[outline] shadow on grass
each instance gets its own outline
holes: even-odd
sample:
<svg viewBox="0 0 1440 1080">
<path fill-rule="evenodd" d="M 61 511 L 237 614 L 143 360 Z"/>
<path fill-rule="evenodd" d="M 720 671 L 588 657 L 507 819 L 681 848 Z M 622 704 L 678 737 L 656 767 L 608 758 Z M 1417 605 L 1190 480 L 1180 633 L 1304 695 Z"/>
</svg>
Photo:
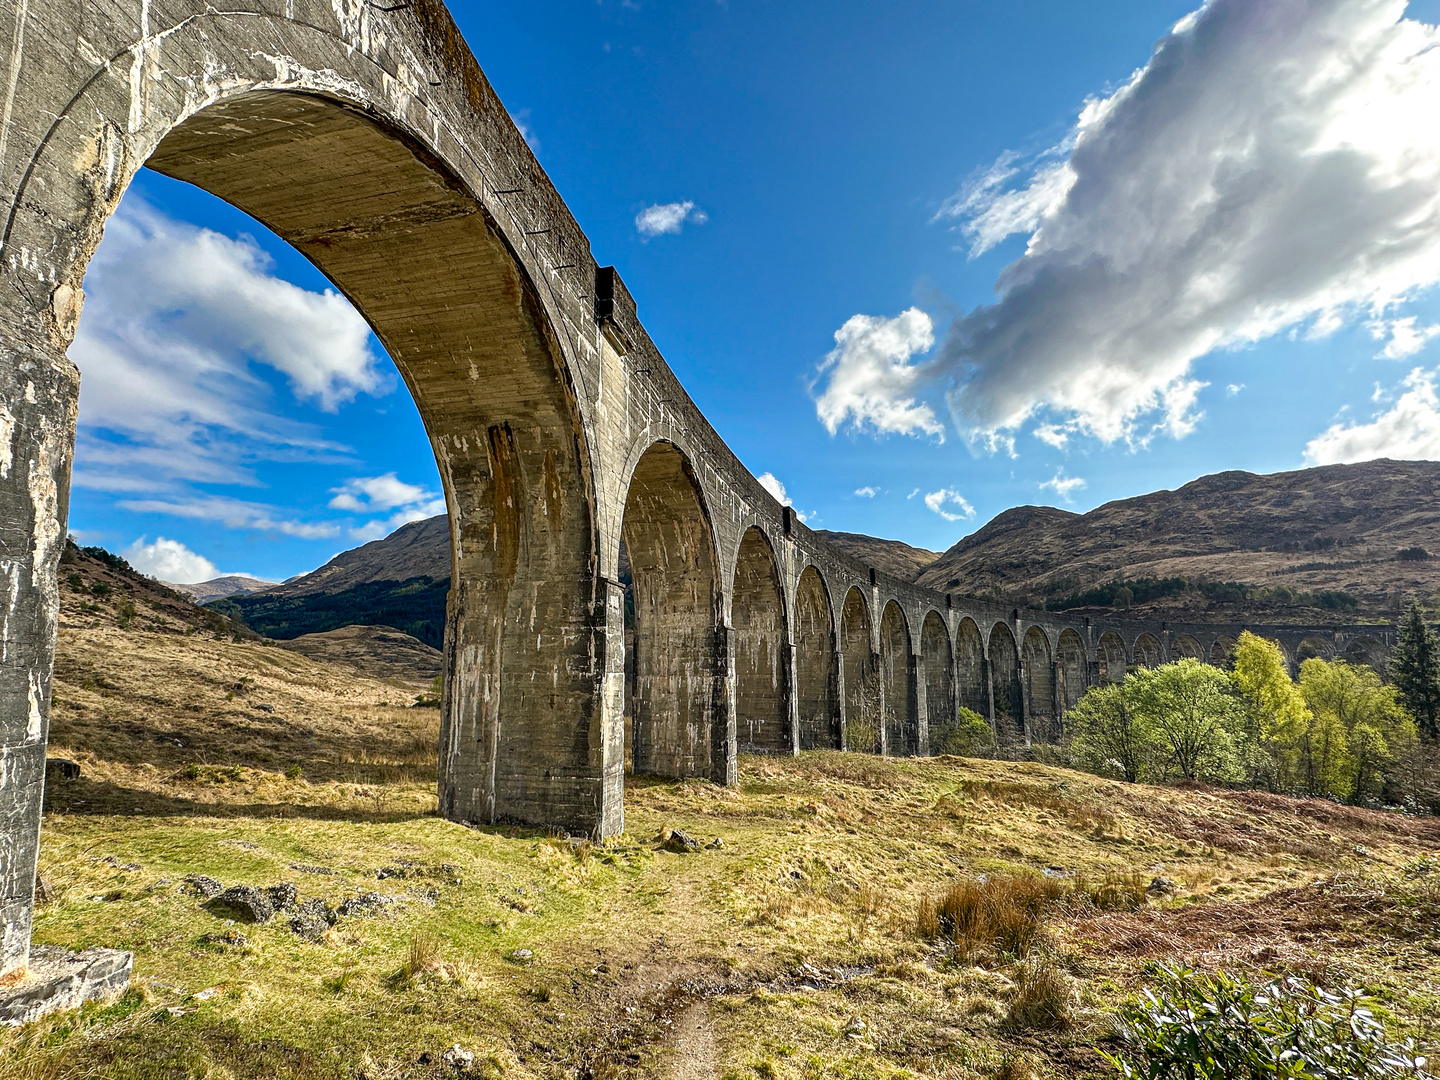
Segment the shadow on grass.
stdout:
<svg viewBox="0 0 1440 1080">
<path fill-rule="evenodd" d="M 46 784 L 44 812 L 96 816 L 283 818 L 377 824 L 413 821 L 435 816 L 434 812 L 418 812 L 411 809 L 386 810 L 382 804 L 374 810 L 353 806 L 275 802 L 238 803 L 214 802 L 125 787 L 109 781 L 99 781 L 83 777 Z"/>
</svg>

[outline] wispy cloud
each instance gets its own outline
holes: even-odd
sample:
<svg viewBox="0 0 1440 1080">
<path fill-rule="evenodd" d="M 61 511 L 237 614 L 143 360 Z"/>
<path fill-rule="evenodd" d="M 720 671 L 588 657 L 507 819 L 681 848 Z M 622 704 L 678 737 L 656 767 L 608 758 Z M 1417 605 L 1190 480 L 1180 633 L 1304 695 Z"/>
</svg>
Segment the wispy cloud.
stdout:
<svg viewBox="0 0 1440 1080">
<path fill-rule="evenodd" d="M 926 494 L 923 499 L 927 507 L 946 520 L 951 522 L 972 519 L 975 514 L 973 506 L 956 490 L 943 488 L 937 491 Z M 946 506 L 953 506 L 955 511 L 947 510 Z"/>
<path fill-rule="evenodd" d="M 332 498 L 328 504 L 331 508 L 365 514 L 381 511 L 395 511 L 383 518 L 372 520 L 348 530 L 353 539 L 368 540 L 381 538 L 403 525 L 445 513 L 447 508 L 443 497 L 423 487 L 400 481 L 393 472 L 381 476 L 352 478 L 340 487 L 331 490 Z"/>
<path fill-rule="evenodd" d="M 679 234 L 687 222 L 698 225 L 704 224 L 709 220 L 706 212 L 696 207 L 693 201 L 685 201 L 649 205 L 635 217 L 635 227 L 644 241 L 665 234 Z"/>
<path fill-rule="evenodd" d="M 1337 422 L 1306 444 L 1305 455 L 1307 462 L 1317 465 L 1362 461 L 1381 457 L 1416 460 L 1440 460 L 1440 397 L 1437 393 L 1436 374 L 1417 367 L 1411 371 L 1401 385 L 1402 390 L 1389 409 L 1377 414 L 1369 423 Z"/>
<path fill-rule="evenodd" d="M 330 538 L 339 535 L 340 527 L 332 522 L 307 522 L 284 517 L 283 512 L 272 506 L 221 496 L 199 496 L 192 498 L 162 498 L 122 500 L 116 504 L 121 508 L 136 513 L 165 515 L 186 519 L 218 522 L 228 528 L 270 532 L 307 540 Z"/>
<path fill-rule="evenodd" d="M 1039 488 L 1051 490 L 1061 499 L 1066 502 L 1073 501 L 1071 497 L 1074 491 L 1085 488 L 1087 484 L 1085 479 L 1078 477 L 1065 477 L 1062 469 L 1057 471 L 1054 477 L 1039 484 Z"/>
<path fill-rule="evenodd" d="M 762 487 L 783 506 L 793 506 L 793 500 L 789 497 L 785 485 L 772 473 L 767 470 L 756 478 Z M 802 523 L 807 521 L 814 515 L 801 512 L 797 510 L 796 515 Z"/>
<path fill-rule="evenodd" d="M 86 305 L 70 355 L 82 372 L 77 483 L 107 490 L 160 490 L 184 482 L 255 484 L 251 465 L 258 460 L 337 460 L 347 451 L 315 426 L 278 414 L 263 369 L 281 373 L 298 401 L 332 412 L 357 395 L 387 393 L 395 381 L 371 345 L 369 327 L 344 298 L 332 291 L 312 292 L 275 276 L 265 253 L 249 238 L 232 238 L 173 219 L 137 200 L 127 200 L 107 225 L 106 235 L 86 273 Z"/>
<path fill-rule="evenodd" d="M 856 489 L 853 495 L 863 498 L 873 498 L 879 493 L 879 489 L 873 486 L 865 486 Z"/>
</svg>

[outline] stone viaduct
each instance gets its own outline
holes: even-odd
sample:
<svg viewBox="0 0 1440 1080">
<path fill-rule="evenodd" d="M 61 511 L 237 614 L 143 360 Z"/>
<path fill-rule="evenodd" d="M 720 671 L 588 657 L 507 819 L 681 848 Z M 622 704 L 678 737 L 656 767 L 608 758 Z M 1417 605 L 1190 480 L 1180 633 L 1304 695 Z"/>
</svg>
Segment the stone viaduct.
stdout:
<svg viewBox="0 0 1440 1080">
<path fill-rule="evenodd" d="M 0 97 L 0 575 L 5 593 L 0 642 L 0 979 L 26 965 L 58 603 L 56 569 L 65 533 L 79 378 L 66 353 L 80 316 L 84 270 L 131 177 L 142 165 L 198 186 L 255 216 L 318 266 L 373 326 L 415 398 L 434 450 L 450 509 L 454 571 L 446 627 L 447 680 L 439 766 L 440 812 L 458 822 L 546 822 L 603 836 L 622 829 L 626 745 L 637 770 L 733 782 L 738 752 L 833 747 L 922 755 L 942 744 L 962 705 L 1025 737 L 1047 737 L 1087 684 L 1177 655 L 1218 656 L 1235 629 L 1089 623 L 930 592 L 887 576 L 828 547 L 758 485 L 701 415 L 652 344 L 618 275 L 594 261 L 587 240 L 514 126 L 438 0 L 231 0 L 222 10 L 196 0 L 21 0 L 0 10 L 0 33 L 10 46 Z M 1360 628 L 1317 636 L 1301 627 L 1281 635 L 1293 655 L 1383 649 L 1386 634 Z M 625 589 L 617 578 L 622 538 L 634 578 L 634 674 L 625 677 Z"/>
</svg>

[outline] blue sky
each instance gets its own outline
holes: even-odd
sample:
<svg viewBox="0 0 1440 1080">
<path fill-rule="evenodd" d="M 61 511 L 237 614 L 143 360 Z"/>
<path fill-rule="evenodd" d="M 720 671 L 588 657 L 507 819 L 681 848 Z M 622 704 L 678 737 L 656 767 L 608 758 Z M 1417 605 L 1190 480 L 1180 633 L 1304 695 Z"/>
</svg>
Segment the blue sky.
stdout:
<svg viewBox="0 0 1440 1080">
<path fill-rule="evenodd" d="M 1431 50 L 1438 0 L 1214 0 L 1197 14 L 1189 3 L 786 3 L 533 0 L 526 4 L 456 4 L 452 9 L 479 61 L 587 234 L 597 259 L 618 266 L 656 343 L 712 423 L 753 473 L 773 475 L 813 526 L 887 536 L 941 550 L 1009 506 L 1040 502 L 1080 510 L 1224 469 L 1271 471 L 1381 455 L 1440 458 L 1440 406 L 1434 383 L 1440 316 L 1440 147 L 1432 134 L 1440 74 Z M 388 361 L 310 265 L 244 215 L 189 187 L 142 171 L 92 265 L 76 358 L 84 378 L 71 529 L 172 580 L 195 580 L 214 569 L 282 579 L 438 506 L 436 470 L 414 408 Z"/>
</svg>

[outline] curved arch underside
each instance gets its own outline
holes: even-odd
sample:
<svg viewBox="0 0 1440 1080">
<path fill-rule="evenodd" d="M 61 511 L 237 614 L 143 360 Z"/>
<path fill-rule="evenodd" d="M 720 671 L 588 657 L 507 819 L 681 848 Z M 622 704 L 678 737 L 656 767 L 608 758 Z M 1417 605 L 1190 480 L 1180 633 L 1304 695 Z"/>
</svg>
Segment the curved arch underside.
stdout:
<svg viewBox="0 0 1440 1080">
<path fill-rule="evenodd" d="M 890 601 L 883 611 L 880 629 L 880 666 L 882 681 L 884 722 L 882 736 L 882 748 L 885 753 L 897 756 L 912 756 L 918 754 L 920 745 L 917 701 L 910 633 L 903 613 L 897 603 Z"/>
<path fill-rule="evenodd" d="M 883 691 L 871 645 L 871 626 L 868 604 L 858 588 L 852 587 L 847 594 L 841 612 L 841 652 L 843 688 L 843 744 L 845 749 L 864 752 L 880 752 L 882 747 L 883 715 Z"/>
<path fill-rule="evenodd" d="M 1025 734 L 1025 721 L 1019 656 L 1013 635 L 1005 623 L 996 623 L 991 632 L 988 651 L 991 673 L 994 724 L 1001 738 L 1015 738 Z"/>
<path fill-rule="evenodd" d="M 674 777 L 723 775 L 733 760 L 733 749 L 727 746 L 727 656 L 720 624 L 720 582 L 709 522 L 697 480 L 685 456 L 671 444 L 660 443 L 645 452 L 632 476 L 623 519 L 624 541 L 631 569 L 635 602 L 634 697 L 627 711 L 632 718 L 634 771 Z"/>
<path fill-rule="evenodd" d="M 943 620 L 936 611 L 926 613 L 921 632 L 921 651 L 925 680 L 925 743 L 920 752 L 942 752 L 955 728 L 957 715 L 955 697 L 954 660 L 950 639 Z"/>
<path fill-rule="evenodd" d="M 735 693 L 738 741 L 741 751 L 781 753 L 794 751 L 784 653 L 786 646 L 785 612 L 779 574 L 769 542 L 758 528 L 752 527 L 744 534 L 737 557 L 731 606 L 735 643 Z"/>
<path fill-rule="evenodd" d="M 1063 708 L 1067 711 L 1075 706 L 1083 695 L 1087 686 L 1086 670 L 1087 664 L 1084 644 L 1078 633 L 1068 628 L 1060 634 L 1058 641 L 1056 673 L 1059 681 L 1059 697 Z"/>
<path fill-rule="evenodd" d="M 984 644 L 978 627 L 972 618 L 966 617 L 961 619 L 955 643 L 957 679 L 957 691 L 960 705 L 988 718 L 991 714 L 990 695 L 986 677 Z"/>
<path fill-rule="evenodd" d="M 1023 638 L 1023 667 L 1026 708 L 1025 733 L 1033 738 L 1050 739 L 1059 736 L 1055 704 L 1055 672 L 1051 659 L 1050 643 L 1039 627 L 1030 627 Z"/>
<path fill-rule="evenodd" d="M 594 824 L 605 763 L 593 700 L 593 497 L 561 351 L 533 289 L 478 202 L 413 143 L 357 111 L 313 94 L 254 90 L 199 111 L 169 132 L 146 163 L 158 172 L 196 185 L 251 214 L 300 251 L 331 279 L 372 325 L 411 391 L 435 453 L 451 514 L 453 571 L 447 615 L 447 681 L 440 767 L 441 813 L 454 820 L 488 822 L 508 818 Z"/>
<path fill-rule="evenodd" d="M 833 615 L 828 592 L 818 571 L 811 565 L 802 572 L 796 588 L 794 625 L 796 685 L 800 748 L 804 750 L 822 748 L 839 749 L 842 745 L 837 688 L 837 660 Z"/>
</svg>

